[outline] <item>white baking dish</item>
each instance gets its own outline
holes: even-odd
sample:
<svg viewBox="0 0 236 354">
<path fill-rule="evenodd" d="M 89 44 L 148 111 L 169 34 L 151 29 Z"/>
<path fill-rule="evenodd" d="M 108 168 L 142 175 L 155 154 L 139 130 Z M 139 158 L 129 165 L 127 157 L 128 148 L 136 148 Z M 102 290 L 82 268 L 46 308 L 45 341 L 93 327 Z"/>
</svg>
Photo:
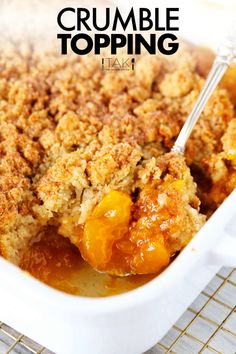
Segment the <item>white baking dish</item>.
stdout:
<svg viewBox="0 0 236 354">
<path fill-rule="evenodd" d="M 151 347 L 163 336 L 206 285 L 222 265 L 236 266 L 236 189 L 207 222 L 190 243 L 164 272 L 146 285 L 127 293 L 107 298 L 85 298 L 66 294 L 53 289 L 38 281 L 0 257 L 0 319 L 58 354 L 138 354 L 142 353 Z M 199 41 L 214 47 L 208 32 L 204 37 L 204 29 L 199 26 Z M 189 26 L 187 30 L 182 29 L 182 34 L 189 39 L 195 38 L 189 31 Z"/>
</svg>

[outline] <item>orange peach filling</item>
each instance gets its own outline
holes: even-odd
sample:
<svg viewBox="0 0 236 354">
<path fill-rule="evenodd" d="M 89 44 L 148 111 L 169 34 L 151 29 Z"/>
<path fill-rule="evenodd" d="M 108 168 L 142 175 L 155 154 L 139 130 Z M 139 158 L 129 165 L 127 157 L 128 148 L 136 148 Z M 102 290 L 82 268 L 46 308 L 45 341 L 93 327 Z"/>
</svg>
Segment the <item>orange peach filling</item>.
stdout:
<svg viewBox="0 0 236 354">
<path fill-rule="evenodd" d="M 148 228 L 147 225 L 138 225 L 133 219 L 133 214 L 135 214 L 134 205 L 129 195 L 119 191 L 110 191 L 94 209 L 90 218 L 86 221 L 82 238 L 79 247 L 83 258 L 93 267 L 99 270 L 119 275 L 132 274 L 141 274 L 158 273 L 170 263 L 170 253 L 165 243 L 165 240 L 162 234 L 157 235 L 152 227 Z"/>
<path fill-rule="evenodd" d="M 85 259 L 97 269 L 106 267 L 112 259 L 113 251 L 113 247 L 116 242 L 124 237 L 128 230 L 131 213 L 131 208 L 132 202 L 129 196 L 121 192 L 113 191 L 106 195 L 103 199 L 95 208 L 92 215 L 85 224 L 82 240 L 82 253 Z"/>
</svg>

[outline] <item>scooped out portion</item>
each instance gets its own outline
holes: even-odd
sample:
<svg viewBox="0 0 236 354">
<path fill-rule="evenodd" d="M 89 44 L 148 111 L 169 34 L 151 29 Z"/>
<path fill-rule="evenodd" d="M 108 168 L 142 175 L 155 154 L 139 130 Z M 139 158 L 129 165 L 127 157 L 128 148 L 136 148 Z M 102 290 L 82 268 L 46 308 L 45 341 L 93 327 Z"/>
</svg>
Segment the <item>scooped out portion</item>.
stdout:
<svg viewBox="0 0 236 354">
<path fill-rule="evenodd" d="M 194 184 L 188 172 L 186 165 L 181 176 L 174 176 L 168 173 L 163 179 L 157 180 L 154 184 L 147 185 L 139 194 L 136 201 L 132 202 L 131 196 L 120 191 L 112 191 L 103 197 L 100 203 L 95 207 L 85 223 L 82 237 L 79 244 L 79 248 L 82 256 L 91 266 L 99 270 L 118 275 L 159 273 L 169 264 L 172 257 L 189 242 L 192 237 L 201 226 L 205 220 L 204 216 L 198 213 L 199 199 L 186 191 L 195 189 Z M 169 162 L 169 168 L 181 158 L 168 154 L 166 157 Z M 184 162 L 180 161 L 180 166 L 184 169 Z"/>
<path fill-rule="evenodd" d="M 199 200 L 196 196 L 196 186 L 190 174 L 190 170 L 185 163 L 184 158 L 173 153 L 168 153 L 152 161 L 152 166 L 146 162 L 139 162 L 134 168 L 135 181 L 133 181 L 133 191 L 117 190 L 112 189 L 102 195 L 94 190 L 95 205 L 87 208 L 85 219 L 82 223 L 80 218 L 68 220 L 67 215 L 61 215 L 59 231 L 78 247 L 83 258 L 94 268 L 100 271 L 121 276 L 133 274 L 148 274 L 159 273 L 169 264 L 172 257 L 185 246 L 204 223 L 205 217 L 199 213 Z M 43 183 L 48 192 L 54 188 L 48 184 L 54 178 L 50 175 L 47 183 Z M 72 198 L 75 199 L 72 205 L 76 204 L 76 192 Z M 108 153 L 105 157 L 109 159 Z M 55 169 L 52 174 L 57 173 Z M 52 197 L 48 195 L 47 200 Z M 83 193 L 86 194 L 86 188 Z"/>
</svg>

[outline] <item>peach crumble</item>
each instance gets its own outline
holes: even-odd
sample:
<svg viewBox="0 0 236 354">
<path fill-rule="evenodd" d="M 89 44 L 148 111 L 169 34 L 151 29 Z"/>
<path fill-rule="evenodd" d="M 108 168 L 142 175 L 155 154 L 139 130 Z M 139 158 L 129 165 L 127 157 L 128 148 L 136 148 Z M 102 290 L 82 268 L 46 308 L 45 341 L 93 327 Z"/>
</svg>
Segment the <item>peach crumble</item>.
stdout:
<svg viewBox="0 0 236 354">
<path fill-rule="evenodd" d="M 232 66 L 208 103 L 187 144 L 185 158 L 169 152 L 202 87 L 214 56 L 210 51 L 183 43 L 178 53 L 170 57 L 144 55 L 136 59 L 135 71 L 102 71 L 99 57 L 58 56 L 54 53 L 39 54 L 31 46 L 7 47 L 0 53 L 0 223 L 0 252 L 8 260 L 33 273 L 28 256 L 33 244 L 40 242 L 40 237 L 50 229 L 69 240 L 78 254 L 96 270 L 114 275 L 156 274 L 163 270 L 194 236 L 211 214 L 236 186 L 236 148 L 235 87 L 232 82 L 236 69 Z"/>
</svg>

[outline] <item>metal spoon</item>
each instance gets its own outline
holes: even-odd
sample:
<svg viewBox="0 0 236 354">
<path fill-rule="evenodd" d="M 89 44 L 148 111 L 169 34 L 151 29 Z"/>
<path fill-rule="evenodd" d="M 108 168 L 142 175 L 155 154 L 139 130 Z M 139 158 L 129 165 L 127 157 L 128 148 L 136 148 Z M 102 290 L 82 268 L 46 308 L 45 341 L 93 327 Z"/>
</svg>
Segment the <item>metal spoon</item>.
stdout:
<svg viewBox="0 0 236 354">
<path fill-rule="evenodd" d="M 228 35 L 221 46 L 217 49 L 217 55 L 215 59 L 209 74 L 204 85 L 200 94 L 193 108 L 181 130 L 179 135 L 174 145 L 170 151 L 184 154 L 185 146 L 188 139 L 197 121 L 205 106 L 222 77 L 229 66 L 236 57 L 236 25 Z"/>
</svg>

